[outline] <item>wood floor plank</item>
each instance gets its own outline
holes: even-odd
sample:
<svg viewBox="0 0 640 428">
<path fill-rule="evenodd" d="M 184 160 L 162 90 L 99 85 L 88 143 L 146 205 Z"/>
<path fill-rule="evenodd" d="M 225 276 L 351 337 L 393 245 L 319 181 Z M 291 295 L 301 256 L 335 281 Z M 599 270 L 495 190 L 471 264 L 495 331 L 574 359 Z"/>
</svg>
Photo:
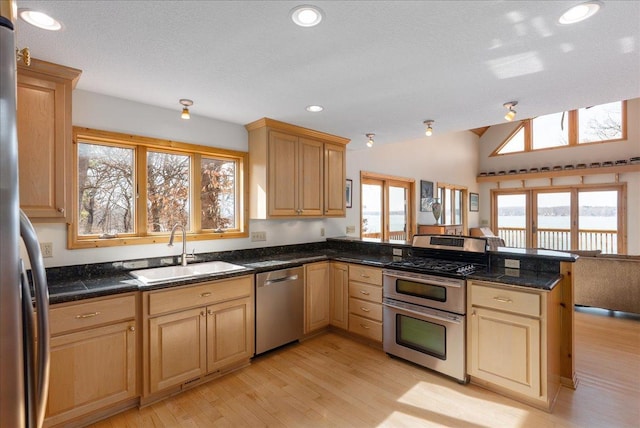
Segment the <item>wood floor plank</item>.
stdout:
<svg viewBox="0 0 640 428">
<path fill-rule="evenodd" d="M 203 385 L 142 409 L 132 409 L 90 426 L 94 428 L 205 427 L 467 427 L 569 428 L 637 427 L 640 419 L 640 317 L 618 317 L 606 312 L 580 310 L 575 313 L 577 390 L 562 388 L 553 413 L 547 413 L 473 385 L 462 385 L 449 378 L 399 359 L 389 357 L 379 349 L 364 344 L 340 334 L 327 333 L 255 358 L 250 366 Z"/>
</svg>

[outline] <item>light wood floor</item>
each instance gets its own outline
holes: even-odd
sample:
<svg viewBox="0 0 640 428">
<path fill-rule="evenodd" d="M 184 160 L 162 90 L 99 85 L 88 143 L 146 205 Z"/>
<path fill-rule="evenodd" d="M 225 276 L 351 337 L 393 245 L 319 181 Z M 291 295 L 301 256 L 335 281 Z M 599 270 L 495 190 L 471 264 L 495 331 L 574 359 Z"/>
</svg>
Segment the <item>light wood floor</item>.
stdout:
<svg viewBox="0 0 640 428">
<path fill-rule="evenodd" d="M 473 427 L 638 427 L 640 419 L 640 318 L 622 318 L 578 311 L 576 315 L 576 365 L 579 381 L 577 390 L 562 388 L 554 412 L 549 414 L 471 385 L 462 385 L 427 370 L 388 356 L 381 351 L 334 333 L 328 333 L 254 359 L 251 366 L 199 387 L 140 410 L 133 409 L 91 426 L 96 428 L 119 427 L 328 427 L 428 427 L 432 426 Z"/>
</svg>

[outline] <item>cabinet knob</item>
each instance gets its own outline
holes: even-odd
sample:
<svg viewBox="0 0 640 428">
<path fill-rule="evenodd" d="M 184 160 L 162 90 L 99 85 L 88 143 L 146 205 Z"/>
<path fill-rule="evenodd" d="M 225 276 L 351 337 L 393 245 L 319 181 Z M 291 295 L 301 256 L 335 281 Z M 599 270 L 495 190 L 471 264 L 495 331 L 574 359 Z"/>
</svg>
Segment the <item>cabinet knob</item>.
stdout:
<svg viewBox="0 0 640 428">
<path fill-rule="evenodd" d="M 204 310 L 200 312 L 200 316 L 203 317 L 205 317 L 205 311 Z"/>
<path fill-rule="evenodd" d="M 204 298 L 205 297 L 207 297 L 211 296 L 212 293 L 210 292 L 204 292 L 203 294 L 202 292 L 200 296 Z"/>
<path fill-rule="evenodd" d="M 57 211 L 62 214 L 66 213 L 65 212 L 65 209 L 63 208 L 57 208 Z"/>
<path fill-rule="evenodd" d="M 208 315 L 213 315 L 213 311 L 210 309 L 207 311 Z"/>
<path fill-rule="evenodd" d="M 129 331 L 133 332 L 135 331 L 135 327 L 133 326 L 129 326 Z"/>
</svg>

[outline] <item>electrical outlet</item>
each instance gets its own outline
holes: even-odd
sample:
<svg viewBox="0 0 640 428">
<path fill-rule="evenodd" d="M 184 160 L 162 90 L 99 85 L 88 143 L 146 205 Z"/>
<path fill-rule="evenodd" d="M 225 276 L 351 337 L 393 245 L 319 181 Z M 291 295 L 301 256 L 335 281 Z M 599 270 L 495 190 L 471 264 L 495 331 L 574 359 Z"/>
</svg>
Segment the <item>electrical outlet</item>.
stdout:
<svg viewBox="0 0 640 428">
<path fill-rule="evenodd" d="M 402 249 L 400 248 L 393 248 L 393 256 L 402 256 L 403 254 Z"/>
<path fill-rule="evenodd" d="M 505 268 L 509 268 L 518 269 L 520 268 L 520 260 L 510 259 L 505 259 Z"/>
<path fill-rule="evenodd" d="M 251 241 L 253 242 L 262 241 L 266 241 L 266 232 L 264 231 L 261 231 L 257 232 L 251 232 Z"/>
<path fill-rule="evenodd" d="M 355 226 L 347 226 L 346 228 L 346 232 L 347 234 L 351 233 L 355 233 Z"/>
<path fill-rule="evenodd" d="M 325 236 L 325 229 L 324 227 L 320 229 L 320 236 L 323 237 Z"/>
<path fill-rule="evenodd" d="M 52 258 L 53 256 L 53 246 L 51 242 L 43 242 L 39 244 L 43 258 Z"/>
</svg>

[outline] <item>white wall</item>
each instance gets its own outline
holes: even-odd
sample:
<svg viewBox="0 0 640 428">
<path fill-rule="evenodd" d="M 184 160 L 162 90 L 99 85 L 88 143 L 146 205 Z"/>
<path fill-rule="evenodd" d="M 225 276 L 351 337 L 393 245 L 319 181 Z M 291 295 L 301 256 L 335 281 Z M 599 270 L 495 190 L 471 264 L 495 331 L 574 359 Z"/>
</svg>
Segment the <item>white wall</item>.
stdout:
<svg viewBox="0 0 640 428">
<path fill-rule="evenodd" d="M 75 89 L 73 96 L 73 125 L 190 143 L 243 151 L 248 149 L 247 132 L 242 125 L 197 116 L 197 106 L 191 110 L 195 112 L 189 121 L 179 119 L 180 108 L 176 102 L 176 109 L 166 109 Z M 325 236 L 337 236 L 344 235 L 344 228 L 342 224 L 338 226 L 335 220 L 282 220 L 276 221 L 252 220 L 249 226 L 251 231 L 267 231 L 267 242 L 251 242 L 249 238 L 241 239 L 223 239 L 207 241 L 189 242 L 187 246 L 189 253 L 193 249 L 198 253 L 294 244 L 325 240 L 321 235 L 321 229 L 325 228 Z M 176 255 L 181 252 L 181 244 L 169 249 L 165 244 L 137 245 L 126 247 L 66 250 L 66 224 L 42 224 L 36 223 L 35 226 L 40 242 L 51 242 L 53 246 L 53 257 L 44 260 L 46 267 L 125 260 L 130 259 Z M 22 257 L 26 259 L 23 248 Z"/>
<path fill-rule="evenodd" d="M 597 144 L 589 144 L 578 147 L 561 148 L 527 153 L 517 153 L 493 157 L 489 156 L 507 137 L 517 125 L 517 123 L 507 123 L 490 127 L 480 139 L 479 148 L 479 171 L 492 172 L 524 169 L 583 163 L 614 161 L 640 155 L 640 98 L 627 101 L 627 141 Z M 627 209 L 628 255 L 640 254 L 640 172 L 619 174 L 618 181 L 627 183 Z M 490 211 L 489 207 L 490 189 L 497 188 L 497 183 L 480 183 L 480 222 L 488 225 L 490 218 Z M 614 174 L 584 176 L 584 183 L 613 183 L 616 179 Z M 554 185 L 580 184 L 580 175 L 554 180 Z M 549 185 L 549 180 L 530 180 L 525 184 L 529 187 Z M 501 182 L 500 187 L 521 187 L 520 180 Z"/>
<path fill-rule="evenodd" d="M 368 149 L 347 151 L 347 178 L 353 180 L 353 208 L 347 209 L 346 226 L 355 226 L 356 233 L 348 235 L 360 236 L 360 172 L 364 171 L 416 179 L 416 191 L 415 206 L 419 207 L 419 190 L 420 180 L 426 180 L 435 183 L 440 182 L 468 187 L 469 192 L 477 192 L 479 188 L 476 182 L 478 159 L 478 136 L 468 131 L 430 136 L 403 143 L 381 144 Z M 417 209 L 417 224 L 434 224 L 435 220 L 431 212 L 421 212 Z M 476 227 L 479 223 L 479 216 L 477 212 L 468 212 L 468 227 Z"/>
</svg>

